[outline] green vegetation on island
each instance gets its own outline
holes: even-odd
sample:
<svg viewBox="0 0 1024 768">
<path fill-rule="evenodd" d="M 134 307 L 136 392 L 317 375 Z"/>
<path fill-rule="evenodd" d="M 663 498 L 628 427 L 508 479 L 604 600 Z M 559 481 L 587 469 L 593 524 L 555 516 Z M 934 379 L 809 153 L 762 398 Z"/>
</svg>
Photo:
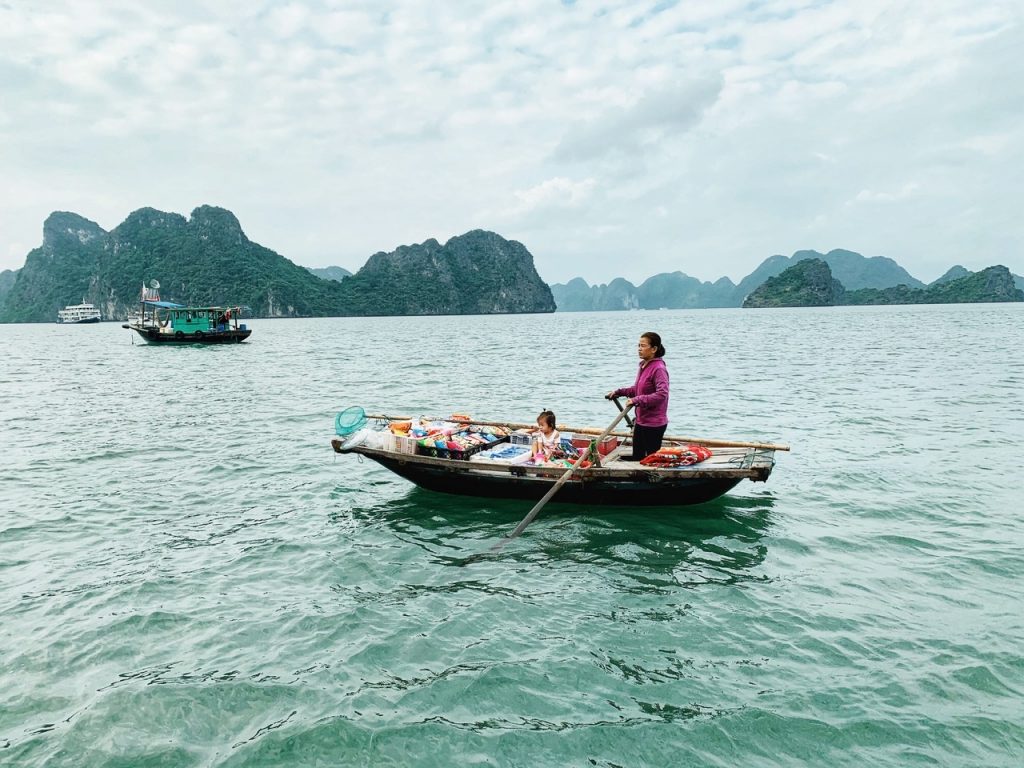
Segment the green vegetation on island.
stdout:
<svg viewBox="0 0 1024 768">
<path fill-rule="evenodd" d="M 374 255 L 359 272 L 342 280 L 323 278 L 247 238 L 235 216 L 225 209 L 201 205 L 188 217 L 147 208 L 137 210 L 110 232 L 74 213 L 55 212 L 45 220 L 42 245 L 28 253 L 24 267 L 0 276 L 0 322 L 52 322 L 64 305 L 92 302 L 106 319 L 123 319 L 137 305 L 143 281 L 159 279 L 163 298 L 192 306 L 244 304 L 252 316 L 263 317 L 554 312 L 555 306 L 549 289 L 536 272 L 532 256 L 523 245 L 477 229 L 441 245 L 435 240 Z"/>
<path fill-rule="evenodd" d="M 841 283 L 833 277 L 829 267 L 822 259 L 809 259 L 798 262 L 785 270 L 780 274 L 769 278 L 744 300 L 742 307 L 832 306 L 838 303 L 845 291 Z"/>
<path fill-rule="evenodd" d="M 18 270 L 4 270 L 0 272 L 0 308 L 2 308 L 10 291 L 13 287 L 17 276 Z"/>
<path fill-rule="evenodd" d="M 355 275 L 340 267 L 306 268 L 248 239 L 231 211 L 202 205 L 186 217 L 149 208 L 138 209 L 110 232 L 74 213 L 54 212 L 43 225 L 43 244 L 29 253 L 22 268 L 0 272 L 0 322 L 53 322 L 62 306 L 86 302 L 94 304 L 106 319 L 122 319 L 136 307 L 142 282 L 159 279 L 163 298 L 193 305 L 241 304 L 258 317 L 533 313 L 558 311 L 590 311 L 757 306 L 797 306 L 994 301 L 1016 301 L 1024 282 L 1021 276 L 985 271 L 974 274 L 957 264 L 927 287 L 891 259 L 835 249 L 823 254 L 810 250 L 769 257 L 737 284 L 725 276 L 709 283 L 677 271 L 656 274 L 637 286 L 620 277 L 607 284 L 589 285 L 582 277 L 548 287 L 536 272 L 531 253 L 519 243 L 479 229 L 440 243 L 435 239 L 372 255 Z"/>
<path fill-rule="evenodd" d="M 411 315 L 529 313 L 555 311 L 555 303 L 550 290 L 536 272 L 531 254 L 521 243 L 507 240 L 492 232 L 476 230 L 453 238 L 443 245 L 432 239 L 418 245 L 402 246 L 393 252 L 374 254 L 357 273 L 340 283 L 349 313 L 363 315 L 386 314 Z"/>
<path fill-rule="evenodd" d="M 956 277 L 959 271 L 954 269 L 927 287 L 914 287 L 900 285 L 884 288 L 864 288 L 849 291 L 833 276 L 828 264 L 818 258 L 800 262 L 768 280 L 749 295 L 742 304 L 745 308 L 829 306 L 848 305 L 976 303 L 985 302 L 1024 302 L 1024 291 L 1016 287 L 1014 277 L 1004 265 L 992 266 L 978 272 Z"/>
</svg>

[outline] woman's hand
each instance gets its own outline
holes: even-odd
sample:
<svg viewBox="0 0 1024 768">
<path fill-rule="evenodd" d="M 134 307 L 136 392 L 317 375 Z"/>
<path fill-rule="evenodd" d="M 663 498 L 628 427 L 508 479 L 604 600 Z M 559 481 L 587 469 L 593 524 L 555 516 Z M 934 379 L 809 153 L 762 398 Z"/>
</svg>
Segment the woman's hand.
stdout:
<svg viewBox="0 0 1024 768">
<path fill-rule="evenodd" d="M 616 396 L 615 391 L 612 391 L 605 395 L 606 400 L 613 400 Z"/>
</svg>

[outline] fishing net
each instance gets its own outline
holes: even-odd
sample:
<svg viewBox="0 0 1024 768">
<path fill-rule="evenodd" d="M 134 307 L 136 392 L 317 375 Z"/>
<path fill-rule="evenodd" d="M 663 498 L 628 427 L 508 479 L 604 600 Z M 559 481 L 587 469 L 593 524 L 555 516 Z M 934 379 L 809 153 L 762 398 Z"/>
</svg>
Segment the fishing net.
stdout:
<svg viewBox="0 0 1024 768">
<path fill-rule="evenodd" d="M 354 406 L 346 408 L 338 413 L 335 420 L 335 425 L 336 433 L 340 436 L 347 436 L 357 431 L 367 424 L 367 420 L 365 412 L 362 407 Z"/>
</svg>

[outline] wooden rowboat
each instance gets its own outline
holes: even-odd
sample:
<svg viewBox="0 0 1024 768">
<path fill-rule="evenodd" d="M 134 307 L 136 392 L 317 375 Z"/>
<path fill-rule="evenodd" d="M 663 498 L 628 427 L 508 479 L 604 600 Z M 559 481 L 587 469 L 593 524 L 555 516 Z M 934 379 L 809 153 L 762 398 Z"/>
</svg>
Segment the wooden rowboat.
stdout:
<svg viewBox="0 0 1024 768">
<path fill-rule="evenodd" d="M 558 491 L 555 501 L 572 503 L 629 506 L 678 506 L 704 503 L 725 494 L 744 479 L 765 482 L 773 470 L 775 450 L 790 450 L 784 445 L 666 436 L 665 446 L 699 444 L 712 447 L 713 456 L 695 465 L 670 468 L 658 468 L 623 460 L 632 451 L 627 432 L 612 432 L 616 436 L 628 438 L 598 460 L 600 465 L 576 470 Z M 509 464 L 487 460 L 443 457 L 411 452 L 407 444 L 401 449 L 353 436 L 332 439 L 332 446 L 337 453 L 365 456 L 424 489 L 454 494 L 498 498 L 536 500 L 544 496 L 567 472 L 564 466 Z M 532 428 L 531 424 L 472 420 L 473 426 L 501 426 L 513 429 Z M 601 435 L 600 429 L 559 425 L 558 430 L 578 435 Z M 377 420 L 377 428 L 386 430 L 389 422 L 410 421 L 408 416 L 368 416 Z"/>
</svg>

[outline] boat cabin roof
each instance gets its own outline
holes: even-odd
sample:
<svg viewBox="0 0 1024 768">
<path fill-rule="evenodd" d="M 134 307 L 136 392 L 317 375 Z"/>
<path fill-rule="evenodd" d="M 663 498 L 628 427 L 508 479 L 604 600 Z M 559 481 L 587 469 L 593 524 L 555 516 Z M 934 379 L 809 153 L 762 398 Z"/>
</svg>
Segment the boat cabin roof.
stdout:
<svg viewBox="0 0 1024 768">
<path fill-rule="evenodd" d="M 242 307 L 236 306 L 225 307 L 219 306 L 188 306 L 166 301 L 143 301 L 142 304 L 147 307 L 154 307 L 158 309 L 165 309 L 195 313 L 222 313 L 229 309 L 235 312 L 240 312 Z"/>
</svg>

